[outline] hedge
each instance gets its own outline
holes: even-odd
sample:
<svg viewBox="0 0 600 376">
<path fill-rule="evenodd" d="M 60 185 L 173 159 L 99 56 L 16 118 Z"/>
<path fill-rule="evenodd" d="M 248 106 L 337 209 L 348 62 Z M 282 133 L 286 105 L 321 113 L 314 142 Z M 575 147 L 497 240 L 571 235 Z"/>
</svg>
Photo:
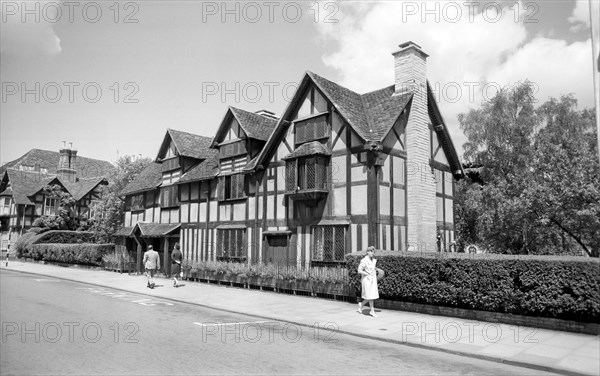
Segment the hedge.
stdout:
<svg viewBox="0 0 600 376">
<path fill-rule="evenodd" d="M 95 241 L 94 233 L 92 232 L 75 231 L 57 230 L 51 230 L 46 232 L 41 233 L 39 238 L 34 242 L 37 243 L 71 244 L 90 243 L 94 243 Z"/>
<path fill-rule="evenodd" d="M 39 260 L 72 264 L 91 265 L 102 266 L 102 257 L 106 254 L 114 252 L 115 248 L 114 244 L 51 244 L 46 243 L 42 244 L 33 244 L 28 248 L 27 253 L 23 253 L 21 257 L 29 257 L 35 260 Z"/>
<path fill-rule="evenodd" d="M 590 322 L 600 322 L 600 264 L 598 259 L 562 256 L 535 256 L 402 252 L 383 251 L 376 253 L 377 265 L 385 271 L 385 278 L 378 282 L 380 298 L 391 300 L 524 315 Z M 360 291 L 360 277 L 356 269 L 365 252 L 346 256 L 351 286 Z"/>
</svg>

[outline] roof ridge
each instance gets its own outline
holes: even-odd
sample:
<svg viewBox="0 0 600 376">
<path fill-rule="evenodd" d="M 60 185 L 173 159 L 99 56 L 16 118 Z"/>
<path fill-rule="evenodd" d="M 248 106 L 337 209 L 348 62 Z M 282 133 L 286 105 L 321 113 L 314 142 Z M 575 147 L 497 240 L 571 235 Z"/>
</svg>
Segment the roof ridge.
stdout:
<svg viewBox="0 0 600 376">
<path fill-rule="evenodd" d="M 213 138 L 212 137 L 201 135 L 198 134 L 185 131 L 183 131 L 171 128 L 167 128 L 168 133 L 169 132 L 171 131 L 179 133 L 183 133 L 198 137 L 209 139 L 209 140 Z"/>
</svg>

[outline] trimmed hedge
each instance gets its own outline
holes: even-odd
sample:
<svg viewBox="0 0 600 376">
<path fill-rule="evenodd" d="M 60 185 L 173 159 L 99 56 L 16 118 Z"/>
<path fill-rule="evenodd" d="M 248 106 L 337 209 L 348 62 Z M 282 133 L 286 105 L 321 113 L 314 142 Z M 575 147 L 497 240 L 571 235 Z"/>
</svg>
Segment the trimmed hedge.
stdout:
<svg viewBox="0 0 600 376">
<path fill-rule="evenodd" d="M 469 254 L 439 253 L 425 253 L 381 251 L 376 253 L 377 266 L 385 271 L 386 277 L 378 282 L 380 298 L 391 300 L 524 315 L 590 322 L 600 322 L 600 264 L 598 259 L 569 257 Z M 360 277 L 357 271 L 358 265 L 366 252 L 346 256 L 351 286 L 360 291 Z"/>
<path fill-rule="evenodd" d="M 114 252 L 115 248 L 114 244 L 51 244 L 45 243 L 43 244 L 34 244 L 30 246 L 26 254 L 23 254 L 22 257 L 29 257 L 38 260 L 71 264 L 89 265 L 102 266 L 102 257 L 106 254 Z"/>
<path fill-rule="evenodd" d="M 94 233 L 92 232 L 75 231 L 57 230 L 51 230 L 46 232 L 41 233 L 39 238 L 38 238 L 35 243 L 41 244 L 39 243 L 68 244 L 95 243 Z"/>
</svg>

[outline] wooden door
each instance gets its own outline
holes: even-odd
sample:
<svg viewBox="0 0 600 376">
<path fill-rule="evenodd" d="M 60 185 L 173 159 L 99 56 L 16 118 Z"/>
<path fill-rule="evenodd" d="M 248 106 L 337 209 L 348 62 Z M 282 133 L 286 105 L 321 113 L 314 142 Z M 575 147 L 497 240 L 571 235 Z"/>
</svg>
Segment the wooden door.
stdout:
<svg viewBox="0 0 600 376">
<path fill-rule="evenodd" d="M 263 262 L 268 263 L 287 265 L 296 265 L 296 249 L 289 246 L 289 235 L 271 235 L 265 238 L 266 249 L 263 255 Z"/>
</svg>

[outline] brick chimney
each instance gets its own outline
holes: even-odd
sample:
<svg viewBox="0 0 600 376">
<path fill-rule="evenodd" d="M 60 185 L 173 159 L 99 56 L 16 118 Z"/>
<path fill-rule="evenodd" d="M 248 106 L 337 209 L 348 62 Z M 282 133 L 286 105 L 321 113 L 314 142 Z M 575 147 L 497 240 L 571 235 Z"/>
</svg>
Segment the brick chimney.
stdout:
<svg viewBox="0 0 600 376">
<path fill-rule="evenodd" d="M 410 109 L 406 132 L 407 166 L 407 199 L 408 233 L 407 240 L 409 249 L 425 251 L 436 251 L 436 187 L 433 170 L 430 165 L 431 147 L 427 91 L 426 62 L 427 54 L 421 50 L 420 46 L 410 41 L 399 45 L 400 49 L 393 53 L 395 69 L 395 95 L 413 93 L 412 103 Z"/>
<path fill-rule="evenodd" d="M 76 162 L 77 150 L 72 147 L 72 142 L 68 148 L 63 140 L 63 148 L 60 149 L 59 165 L 57 171 L 57 175 L 61 178 L 67 181 L 71 182 L 75 182 L 77 173 L 76 170 Z"/>
</svg>

